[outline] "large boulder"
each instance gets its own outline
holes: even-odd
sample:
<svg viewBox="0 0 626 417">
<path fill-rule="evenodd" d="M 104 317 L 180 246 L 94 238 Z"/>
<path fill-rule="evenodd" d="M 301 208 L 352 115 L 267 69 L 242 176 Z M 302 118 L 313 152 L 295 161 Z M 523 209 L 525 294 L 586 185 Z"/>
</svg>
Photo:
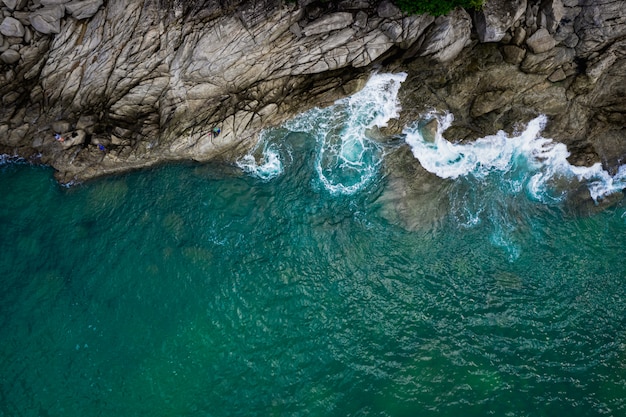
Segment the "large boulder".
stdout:
<svg viewBox="0 0 626 417">
<path fill-rule="evenodd" d="M 65 9 L 63 5 L 58 4 L 53 6 L 47 6 L 37 10 L 37 11 L 30 15 L 30 23 L 35 30 L 43 34 L 56 34 L 60 33 L 61 18 L 65 16 Z"/>
<path fill-rule="evenodd" d="M 520 18 L 526 10 L 527 4 L 527 0 L 498 1 L 499 0 L 488 0 L 483 3 L 482 8 L 474 14 L 475 26 L 480 42 L 499 42 L 504 36 L 507 30 L 513 26 Z"/>
<path fill-rule="evenodd" d="M 527 45 L 533 53 L 538 54 L 546 52 L 552 49 L 556 46 L 556 41 L 548 31 L 547 29 L 541 28 L 531 35 L 526 41 Z"/>
<path fill-rule="evenodd" d="M 562 0 L 543 0 L 541 4 L 541 11 L 539 15 L 539 25 L 547 29 L 550 33 L 554 33 L 558 27 L 561 21 L 564 16 L 565 12 L 564 6 Z"/>
<path fill-rule="evenodd" d="M 6 64 L 10 64 L 9 65 L 17 63 L 20 60 L 21 56 L 19 52 L 15 50 L 11 49 L 8 49 L 1 54 L 0 55 L 0 60 Z"/>
<path fill-rule="evenodd" d="M 4 18 L 4 19 L 0 25 L 0 33 L 5 36 L 10 37 L 24 37 L 25 31 L 23 24 L 18 20 L 9 16 Z"/>
<path fill-rule="evenodd" d="M 422 56 L 427 56 L 437 61 L 442 63 L 451 61 L 456 58 L 465 46 L 470 43 L 471 25 L 471 19 L 467 12 L 462 8 L 458 8 L 447 15 L 437 17 L 427 32 L 419 54 Z"/>
</svg>

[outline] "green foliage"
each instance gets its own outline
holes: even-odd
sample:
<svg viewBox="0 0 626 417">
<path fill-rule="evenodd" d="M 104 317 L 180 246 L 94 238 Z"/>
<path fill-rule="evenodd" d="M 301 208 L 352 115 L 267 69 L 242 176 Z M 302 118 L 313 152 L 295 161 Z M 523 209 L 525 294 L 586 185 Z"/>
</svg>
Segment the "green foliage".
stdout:
<svg viewBox="0 0 626 417">
<path fill-rule="evenodd" d="M 478 9 L 482 6 L 483 0 L 394 0 L 395 4 L 404 12 L 411 14 L 422 14 L 427 13 L 436 16 L 446 14 L 458 6 L 468 9 Z"/>
</svg>

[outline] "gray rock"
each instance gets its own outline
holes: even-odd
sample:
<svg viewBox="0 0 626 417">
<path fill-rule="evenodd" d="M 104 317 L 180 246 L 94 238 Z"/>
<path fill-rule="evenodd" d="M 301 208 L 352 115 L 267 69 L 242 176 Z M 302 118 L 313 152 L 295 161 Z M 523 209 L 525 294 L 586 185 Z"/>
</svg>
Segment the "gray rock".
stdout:
<svg viewBox="0 0 626 417">
<path fill-rule="evenodd" d="M 69 122 L 65 120 L 57 120 L 59 121 L 54 121 L 52 124 L 52 128 L 55 133 L 59 133 L 60 134 L 66 132 L 70 130 L 71 126 Z"/>
<path fill-rule="evenodd" d="M 356 15 L 354 23 L 354 26 L 362 29 L 367 27 L 368 16 L 367 13 L 366 13 L 362 11 L 358 11 Z"/>
<path fill-rule="evenodd" d="M 549 81 L 553 82 L 557 82 L 565 80 L 567 77 L 564 70 L 561 68 L 559 68 L 553 72 L 548 78 Z"/>
<path fill-rule="evenodd" d="M 338 7 L 341 10 L 362 10 L 371 7 L 369 1 L 365 0 L 346 0 L 339 2 Z"/>
<path fill-rule="evenodd" d="M 533 53 L 538 54 L 548 51 L 552 49 L 556 46 L 556 41 L 548 31 L 547 29 L 541 28 L 531 35 L 525 42 Z"/>
<path fill-rule="evenodd" d="M 483 3 L 482 8 L 475 13 L 474 18 L 475 25 L 480 42 L 499 42 L 504 36 L 507 31 L 516 23 L 526 10 L 527 4 L 527 0 L 517 0 L 504 2 L 499 0 L 488 0 Z"/>
<path fill-rule="evenodd" d="M 92 115 L 83 115 L 79 117 L 79 118 L 76 124 L 76 129 L 85 131 L 88 134 L 94 134 L 94 128 L 97 122 L 96 116 Z M 66 130 L 70 129 L 68 127 Z"/>
<path fill-rule="evenodd" d="M 516 65 L 520 64 L 523 60 L 525 56 L 526 52 L 523 48 L 513 45 L 505 45 L 502 49 L 505 62 Z"/>
<path fill-rule="evenodd" d="M 99 9 L 103 4 L 103 0 L 87 0 L 79 1 L 75 0 L 66 4 L 65 7 L 68 13 L 78 20 L 91 18 L 96 14 Z"/>
<path fill-rule="evenodd" d="M 5 36 L 10 37 L 23 37 L 25 33 L 24 27 L 20 21 L 12 17 L 5 17 L 0 26 L 0 33 Z"/>
<path fill-rule="evenodd" d="M 25 27 L 24 40 L 25 44 L 30 44 L 32 40 L 33 36 L 32 35 L 32 31 L 27 27 Z"/>
<path fill-rule="evenodd" d="M 85 142 L 86 134 L 83 130 L 77 130 L 73 132 L 68 132 L 61 135 L 65 139 L 61 143 L 63 149 L 67 149 L 74 146 L 81 145 Z"/>
<path fill-rule="evenodd" d="M 471 27 L 471 20 L 465 9 L 458 8 L 447 15 L 437 17 L 434 23 L 425 35 L 425 39 L 422 45 L 420 52 L 420 56 L 430 56 L 435 60 L 441 62 L 448 62 L 454 59 L 470 41 Z"/>
<path fill-rule="evenodd" d="M 377 13 L 379 17 L 384 18 L 396 18 L 401 16 L 401 10 L 391 2 L 387 0 L 383 0 L 380 4 L 377 9 Z"/>
<path fill-rule="evenodd" d="M 14 11 L 23 9 L 27 5 L 28 1 L 29 0 L 2 0 L 2 1 L 6 6 L 9 9 Z"/>
<path fill-rule="evenodd" d="M 554 33 L 559 25 L 565 13 L 564 6 L 562 0 L 543 0 L 541 4 L 541 10 L 543 14 L 543 18 L 541 23 L 550 33 Z"/>
<path fill-rule="evenodd" d="M 44 6 L 48 6 L 61 5 L 69 2 L 71 0 L 39 0 L 41 5 Z"/>
<path fill-rule="evenodd" d="M 526 30 L 522 27 L 520 26 L 515 29 L 511 42 L 512 43 L 517 46 L 521 46 L 524 42 L 526 37 Z"/>
<path fill-rule="evenodd" d="M 385 23 L 381 25 L 381 31 L 390 39 L 394 42 L 397 42 L 401 38 L 403 31 L 402 27 L 398 22 L 393 21 L 391 22 Z"/>
<path fill-rule="evenodd" d="M 587 64 L 586 73 L 593 84 L 605 73 L 611 68 L 618 58 L 618 52 L 615 51 L 620 49 L 612 46 L 608 51 L 596 58 L 591 62 Z M 626 46 L 626 42 L 622 42 L 622 48 Z"/>
<path fill-rule="evenodd" d="M 302 37 L 302 30 L 300 26 L 297 22 L 294 22 L 289 28 L 290 32 L 292 33 L 298 38 Z"/>
<path fill-rule="evenodd" d="M 345 28 L 351 25 L 354 19 L 352 13 L 346 12 L 337 12 L 323 17 L 311 23 L 304 28 L 304 32 L 305 36 L 310 36 L 329 32 Z"/>
<path fill-rule="evenodd" d="M 608 45 L 616 40 L 626 36 L 626 15 L 623 10 L 626 10 L 626 1 L 622 0 L 597 2 L 594 1 L 584 2 L 582 8 L 575 21 L 574 26 L 574 30 L 580 39 L 580 43 L 576 47 L 580 56 L 589 56 L 592 52 L 602 50 Z"/>
<path fill-rule="evenodd" d="M 521 70 L 527 73 L 540 74 L 548 75 L 558 68 L 567 63 L 572 61 L 575 55 L 574 50 L 569 48 L 557 47 L 541 54 L 527 54 L 520 66 Z"/>
<path fill-rule="evenodd" d="M 21 56 L 19 52 L 13 49 L 7 49 L 1 54 L 0 55 L 0 60 L 6 64 L 14 64 L 18 62 L 20 60 Z"/>
<path fill-rule="evenodd" d="M 58 8 L 46 8 L 38 10 L 36 13 L 31 14 L 30 19 L 31 26 L 37 31 L 43 34 L 56 34 L 60 33 L 60 18 L 58 15 Z M 58 6 L 62 8 L 64 6 Z"/>
<path fill-rule="evenodd" d="M 483 93 L 476 98 L 472 104 L 470 113 L 472 117 L 478 117 L 500 108 L 510 101 L 514 94 L 514 92 L 507 90 L 503 91 L 491 91 Z"/>
<path fill-rule="evenodd" d="M 22 24 L 26 26 L 30 25 L 30 17 L 31 13 L 30 12 L 22 11 L 14 11 L 12 15 L 15 19 L 19 20 Z"/>
</svg>

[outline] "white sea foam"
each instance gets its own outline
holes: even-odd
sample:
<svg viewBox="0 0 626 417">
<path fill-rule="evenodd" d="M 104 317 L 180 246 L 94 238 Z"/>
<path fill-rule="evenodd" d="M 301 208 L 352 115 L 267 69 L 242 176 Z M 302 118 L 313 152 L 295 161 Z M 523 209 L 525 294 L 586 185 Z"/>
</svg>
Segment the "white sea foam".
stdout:
<svg viewBox="0 0 626 417">
<path fill-rule="evenodd" d="M 315 167 L 320 181 L 327 190 L 333 194 L 352 194 L 363 188 L 376 174 L 381 161 L 381 146 L 375 141 L 366 137 L 365 131 L 374 126 L 385 127 L 391 118 L 398 117 L 399 107 L 397 96 L 401 84 L 408 76 L 404 73 L 397 74 L 373 74 L 363 89 L 352 96 L 336 101 L 334 105 L 324 109 L 314 109 L 301 115 L 287 123 L 285 127 L 292 131 L 303 131 L 313 136 L 318 144 L 318 149 Z"/>
<path fill-rule="evenodd" d="M 251 152 L 236 162 L 237 166 L 246 172 L 254 176 L 263 180 L 268 181 L 281 175 L 284 170 L 280 155 L 276 145 L 267 143 L 262 136 L 259 143 L 262 148 L 260 158 L 255 157 L 256 151 Z"/>
<path fill-rule="evenodd" d="M 473 177 L 480 179 L 494 172 L 524 171 L 521 178 L 508 181 L 508 185 L 514 191 L 526 188 L 530 196 L 536 200 L 548 202 L 563 196 L 552 185 L 561 180 L 582 182 L 587 185 L 591 196 L 596 202 L 610 194 L 626 188 L 626 166 L 622 166 L 616 175 L 612 176 L 602 168 L 599 163 L 589 167 L 572 166 L 567 160 L 570 154 L 564 144 L 555 142 L 551 139 L 542 137 L 541 133 L 547 122 L 546 116 L 540 116 L 530 121 L 525 130 L 518 135 L 510 136 L 502 131 L 467 144 L 457 144 L 449 142 L 443 137 L 443 133 L 453 121 L 453 116 L 449 114 L 428 113 L 424 119 L 438 119 L 438 128 L 433 142 L 425 141 L 419 123 L 406 128 L 404 133 L 414 155 L 425 169 L 443 178 Z"/>
</svg>

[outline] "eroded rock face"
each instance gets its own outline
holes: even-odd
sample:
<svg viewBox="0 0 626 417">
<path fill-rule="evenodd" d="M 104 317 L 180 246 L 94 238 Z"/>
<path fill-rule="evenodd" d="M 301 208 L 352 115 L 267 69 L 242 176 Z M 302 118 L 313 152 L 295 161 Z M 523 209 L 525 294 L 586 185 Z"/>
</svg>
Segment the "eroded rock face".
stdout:
<svg viewBox="0 0 626 417">
<path fill-rule="evenodd" d="M 469 40 L 470 26 L 466 12 L 460 10 L 434 24 L 431 16 L 404 16 L 391 3 L 365 2 L 358 10 L 351 5 L 320 3 L 318 9 L 270 0 L 258 2 L 235 1 L 224 7 L 212 2 L 160 2 L 132 0 L 109 0 L 104 7 L 102 0 L 41 0 L 37 3 L 26 3 L 27 12 L 14 12 L 5 26 L 12 33 L 20 30 L 20 23 L 33 33 L 32 39 L 0 57 L 7 67 L 0 81 L 6 107 L 0 113 L 0 128 L 12 133 L 11 140 L 3 143 L 19 153 L 38 152 L 43 161 L 57 167 L 61 181 L 87 178 L 98 174 L 147 165 L 163 160 L 233 158 L 252 145 L 258 132 L 312 106 L 327 104 L 358 89 L 374 64 L 398 50 L 407 50 L 419 43 L 416 53 L 440 61 L 451 60 Z M 52 123 L 64 120 L 75 131 L 88 119 L 85 140 L 62 146 L 54 140 Z M 423 41 L 426 29 L 442 50 Z M 218 139 L 209 134 L 214 126 L 222 128 Z M 18 3 L 7 6 L 7 14 L 22 7 Z M 96 143 L 107 147 L 106 155 L 96 151 Z"/>
<path fill-rule="evenodd" d="M 403 104 L 403 123 L 416 118 L 427 109 L 453 112 L 456 121 L 445 134 L 452 141 L 465 141 L 495 133 L 501 129 L 510 131 L 540 114 L 545 114 L 550 118 L 544 134 L 565 143 L 572 154 L 570 161 L 584 166 L 601 161 L 606 169 L 613 171 L 626 160 L 626 70 L 626 44 L 624 40 L 625 21 L 617 10 L 626 10 L 626 2 L 571 0 L 565 1 L 529 1 L 525 11 L 510 27 L 502 26 L 505 32 L 500 42 L 472 43 L 453 61 L 445 65 L 435 65 L 418 61 L 408 64 L 409 77 L 400 92 Z M 494 21 L 508 21 L 504 16 Z"/>
<path fill-rule="evenodd" d="M 502 40 L 506 33 L 520 18 L 526 12 L 527 4 L 527 0 L 516 0 L 512 1 L 486 1 L 483 7 L 479 10 L 475 12 L 474 18 L 476 30 L 478 37 L 481 42 L 498 42 Z"/>
<path fill-rule="evenodd" d="M 289 3 L 276 0 L 215 2 L 199 0 L 58 0 L 3 0 L 0 87 L 0 151 L 25 155 L 36 154 L 59 171 L 57 177 L 66 182 L 176 159 L 235 159 L 255 143 L 259 131 L 314 106 L 324 105 L 358 90 L 374 67 L 408 71 L 410 75 L 402 90 L 405 121 L 433 108 L 455 112 L 456 124 L 448 131 L 464 141 L 515 125 L 541 113 L 549 114 L 551 133 L 585 156 L 583 162 L 599 159 L 610 165 L 626 154 L 626 146 L 620 138 L 625 122 L 625 63 L 626 1 L 542 0 L 487 1 L 479 13 L 458 9 L 441 17 L 404 15 L 388 0 Z M 60 143 L 53 134 L 73 135 L 71 141 Z M 210 133 L 215 126 L 222 130 L 218 138 Z"/>
</svg>

